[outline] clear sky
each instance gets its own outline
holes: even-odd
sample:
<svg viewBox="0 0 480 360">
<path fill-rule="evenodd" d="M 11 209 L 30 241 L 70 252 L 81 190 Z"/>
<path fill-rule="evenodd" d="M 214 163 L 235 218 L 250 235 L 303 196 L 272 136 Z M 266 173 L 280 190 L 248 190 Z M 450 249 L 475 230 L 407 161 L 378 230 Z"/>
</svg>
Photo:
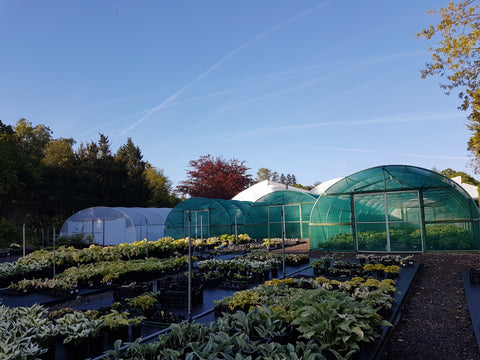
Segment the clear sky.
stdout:
<svg viewBox="0 0 480 360">
<path fill-rule="evenodd" d="M 440 88 L 441 78 L 421 79 L 420 71 L 429 57 L 427 40 L 415 38 L 415 34 L 427 26 L 438 22 L 438 17 L 426 14 L 428 10 L 447 5 L 448 1 L 430 0 L 389 1 L 240 0 L 98 1 L 2 0 L 0 4 L 0 121 L 13 125 L 21 118 L 50 127 L 54 138 L 73 137 L 78 144 L 98 140 L 100 132 L 109 137 L 114 152 L 131 137 L 147 161 L 164 172 L 174 185 L 185 179 L 189 161 L 207 154 L 245 160 L 253 177 L 261 166 L 282 173 L 295 174 L 298 182 L 307 185 L 343 176 L 377 165 L 406 164 L 440 170 L 451 168 L 471 174 L 467 144 L 470 134 L 466 126 L 466 113 L 458 110 L 459 100 L 455 95 L 446 96 Z"/>
</svg>

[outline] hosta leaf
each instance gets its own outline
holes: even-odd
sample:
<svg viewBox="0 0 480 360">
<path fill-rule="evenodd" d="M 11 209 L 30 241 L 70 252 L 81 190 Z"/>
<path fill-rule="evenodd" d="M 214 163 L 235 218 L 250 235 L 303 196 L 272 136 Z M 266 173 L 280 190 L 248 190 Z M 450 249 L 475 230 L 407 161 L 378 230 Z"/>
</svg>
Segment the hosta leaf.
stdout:
<svg viewBox="0 0 480 360">
<path fill-rule="evenodd" d="M 351 336 L 349 335 L 346 335 L 342 336 L 342 340 L 345 344 L 346 343 L 350 340 Z"/>
<path fill-rule="evenodd" d="M 352 331 L 360 337 L 360 339 L 363 339 L 364 337 L 364 333 L 360 327 L 358 326 L 354 326 L 352 329 Z"/>
</svg>

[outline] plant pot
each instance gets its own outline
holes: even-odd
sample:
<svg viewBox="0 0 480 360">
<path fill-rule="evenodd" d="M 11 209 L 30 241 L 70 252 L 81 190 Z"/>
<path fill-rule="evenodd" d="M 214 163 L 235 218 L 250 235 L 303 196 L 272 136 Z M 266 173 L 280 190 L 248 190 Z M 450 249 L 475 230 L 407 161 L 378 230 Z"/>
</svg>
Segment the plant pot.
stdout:
<svg viewBox="0 0 480 360">
<path fill-rule="evenodd" d="M 107 347 L 110 347 L 110 344 L 106 342 L 106 337 L 104 334 L 100 334 L 89 339 L 88 344 L 88 354 L 90 358 L 96 357 L 102 354 Z"/>
<path fill-rule="evenodd" d="M 40 355 L 40 359 L 43 360 L 55 360 L 56 358 L 56 347 L 57 339 L 55 338 L 50 338 L 43 340 L 39 340 L 39 344 L 43 349 L 47 349 L 47 352 L 44 353 Z"/>
<path fill-rule="evenodd" d="M 56 358 L 66 359 L 73 360 L 81 360 L 85 359 L 89 357 L 89 340 L 90 339 L 86 338 L 81 339 L 64 344 L 63 351 L 64 349 L 64 356 L 56 354 Z M 57 349 L 59 348 L 57 345 Z"/>
<path fill-rule="evenodd" d="M 399 273 L 386 273 L 387 278 L 390 279 L 394 279 L 399 277 Z"/>
<path fill-rule="evenodd" d="M 137 325 L 132 325 L 130 328 L 130 341 L 133 342 L 142 336 L 142 325 L 140 324 L 135 324 Z"/>
<path fill-rule="evenodd" d="M 107 330 L 107 337 L 109 342 L 113 344 L 115 341 L 119 339 L 123 341 L 127 341 L 129 337 L 129 327 L 127 326 L 121 326 L 116 328 Z"/>
</svg>

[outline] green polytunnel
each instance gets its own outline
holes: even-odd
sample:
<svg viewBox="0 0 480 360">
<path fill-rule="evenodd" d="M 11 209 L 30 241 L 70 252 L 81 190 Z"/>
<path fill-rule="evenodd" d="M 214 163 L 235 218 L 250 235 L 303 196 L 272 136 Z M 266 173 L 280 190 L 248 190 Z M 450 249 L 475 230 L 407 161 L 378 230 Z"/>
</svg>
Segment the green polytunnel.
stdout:
<svg viewBox="0 0 480 360">
<path fill-rule="evenodd" d="M 248 234 L 252 238 L 256 239 L 273 238 L 282 238 L 282 232 L 284 228 L 286 238 L 295 238 L 300 239 L 308 237 L 310 215 L 313 206 L 319 195 L 289 190 L 280 190 L 265 195 L 260 198 L 251 205 L 246 215 L 245 224 L 243 228 L 243 232 Z"/>
<path fill-rule="evenodd" d="M 310 227 L 310 249 L 315 250 L 356 251 L 407 252 L 445 250 L 480 250 L 479 211 L 475 202 L 460 185 L 439 173 L 418 167 L 402 165 L 391 165 L 371 168 L 355 173 L 340 180 L 326 190 L 318 199 L 312 209 Z"/>
<path fill-rule="evenodd" d="M 243 201 L 216 199 L 199 198 L 190 198 L 178 204 L 172 209 L 167 218 L 165 224 L 165 236 L 169 237 L 178 238 L 190 237 L 195 238 L 205 238 L 229 234 L 240 233 L 240 229 L 243 225 L 245 220 L 245 214 L 252 203 Z"/>
</svg>

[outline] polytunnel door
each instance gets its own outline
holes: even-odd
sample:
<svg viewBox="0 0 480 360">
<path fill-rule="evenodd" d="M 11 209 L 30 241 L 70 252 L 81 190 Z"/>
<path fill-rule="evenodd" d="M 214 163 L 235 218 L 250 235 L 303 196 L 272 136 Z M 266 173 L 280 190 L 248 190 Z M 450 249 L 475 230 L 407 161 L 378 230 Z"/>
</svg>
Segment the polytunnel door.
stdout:
<svg viewBox="0 0 480 360">
<path fill-rule="evenodd" d="M 357 251 L 364 251 L 375 252 L 422 251 L 421 222 L 419 199 L 418 191 L 409 191 L 407 192 L 381 193 L 367 194 L 358 194 L 354 195 L 356 235 Z"/>
<path fill-rule="evenodd" d="M 282 230 L 285 230 L 285 237 L 291 239 L 298 238 L 302 238 L 302 234 L 301 209 L 299 204 L 293 204 L 291 205 L 280 205 L 268 206 L 268 233 L 270 238 L 282 238 Z"/>
</svg>

